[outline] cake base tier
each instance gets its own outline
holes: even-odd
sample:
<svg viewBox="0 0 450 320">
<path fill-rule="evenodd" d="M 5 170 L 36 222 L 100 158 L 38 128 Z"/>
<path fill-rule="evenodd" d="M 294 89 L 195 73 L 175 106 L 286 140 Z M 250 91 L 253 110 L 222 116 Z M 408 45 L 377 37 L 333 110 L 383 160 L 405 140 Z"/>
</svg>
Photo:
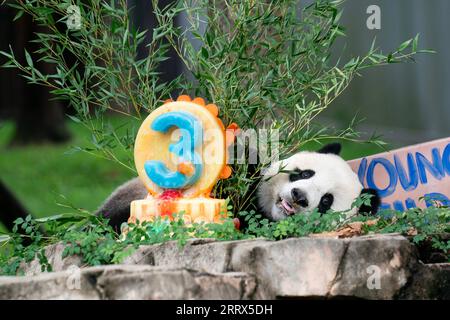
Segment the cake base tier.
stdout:
<svg viewBox="0 0 450 320">
<path fill-rule="evenodd" d="M 156 217 L 170 216 L 173 214 L 183 213 L 183 218 L 186 223 L 201 222 L 212 223 L 210 222 L 221 223 L 226 216 L 226 200 L 222 199 L 202 198 L 184 198 L 180 199 L 167 200 L 159 199 L 152 199 L 136 200 L 131 202 L 129 223 L 136 223 L 137 219 L 140 222 L 151 221 Z"/>
</svg>

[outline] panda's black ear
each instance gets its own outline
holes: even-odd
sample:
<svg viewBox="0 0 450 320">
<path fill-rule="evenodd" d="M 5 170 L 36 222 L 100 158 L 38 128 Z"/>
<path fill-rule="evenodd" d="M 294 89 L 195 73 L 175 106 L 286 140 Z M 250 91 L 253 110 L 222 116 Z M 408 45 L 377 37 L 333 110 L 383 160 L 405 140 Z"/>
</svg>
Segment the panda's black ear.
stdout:
<svg viewBox="0 0 450 320">
<path fill-rule="evenodd" d="M 370 200 L 370 205 L 367 205 L 363 204 L 359 209 L 359 213 L 371 215 L 375 215 L 378 211 L 379 208 L 381 204 L 381 199 L 378 193 L 375 189 L 365 188 L 361 191 L 360 195 L 367 194 L 371 195 Z"/>
<path fill-rule="evenodd" d="M 342 148 L 340 143 L 331 143 L 324 146 L 319 150 L 317 151 L 318 153 L 329 154 L 334 154 L 339 155 L 341 151 L 341 147 Z"/>
</svg>

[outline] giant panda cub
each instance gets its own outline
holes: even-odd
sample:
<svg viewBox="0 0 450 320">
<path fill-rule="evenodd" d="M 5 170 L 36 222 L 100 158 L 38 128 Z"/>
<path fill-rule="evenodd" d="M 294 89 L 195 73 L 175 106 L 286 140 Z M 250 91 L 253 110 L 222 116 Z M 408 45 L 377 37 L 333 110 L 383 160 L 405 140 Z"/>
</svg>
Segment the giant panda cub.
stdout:
<svg viewBox="0 0 450 320">
<path fill-rule="evenodd" d="M 283 219 L 294 214 L 309 214 L 316 209 L 323 214 L 330 210 L 334 211 L 345 212 L 347 217 L 357 214 L 358 212 L 370 214 L 376 213 L 380 204 L 380 199 L 375 189 L 364 189 L 357 176 L 346 162 L 339 155 L 341 148 L 340 143 L 332 143 L 315 152 L 304 151 L 273 164 L 266 170 L 258 189 L 258 202 L 259 208 L 265 216 L 275 221 Z M 370 205 L 364 205 L 359 208 L 351 208 L 354 201 L 364 193 L 371 194 Z"/>
<path fill-rule="evenodd" d="M 364 189 L 357 176 L 346 162 L 339 155 L 342 146 L 337 143 L 332 143 L 315 152 L 305 151 L 300 152 L 284 160 L 274 163 L 266 169 L 258 184 L 257 197 L 257 208 L 269 219 L 275 221 L 284 219 L 294 214 L 308 214 L 315 209 L 324 214 L 329 210 L 338 211 L 346 211 L 348 216 L 362 212 L 370 214 L 376 213 L 380 204 L 380 198 L 374 189 Z M 109 219 L 109 223 L 118 231 L 122 222 L 126 222 L 129 216 L 131 201 L 146 198 L 147 190 L 139 178 L 134 178 L 116 189 L 97 211 L 97 213 Z M 368 193 L 372 195 L 370 205 L 351 209 L 352 204 L 362 193 Z"/>
</svg>

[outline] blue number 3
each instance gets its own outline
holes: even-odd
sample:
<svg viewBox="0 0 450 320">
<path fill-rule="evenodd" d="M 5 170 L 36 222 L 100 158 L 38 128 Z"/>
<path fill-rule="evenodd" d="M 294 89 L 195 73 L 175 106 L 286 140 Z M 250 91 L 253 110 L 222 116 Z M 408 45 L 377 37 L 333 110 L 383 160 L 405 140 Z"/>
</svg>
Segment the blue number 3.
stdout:
<svg viewBox="0 0 450 320">
<path fill-rule="evenodd" d="M 194 166 L 194 172 L 190 177 L 177 171 L 170 171 L 163 162 L 154 160 L 149 160 L 145 162 L 144 167 L 147 176 L 157 185 L 162 188 L 169 189 L 177 189 L 184 188 L 193 184 L 199 179 L 202 171 L 202 165 L 201 156 L 195 152 L 195 148 L 203 143 L 203 132 L 201 123 L 194 116 L 189 113 L 180 111 L 175 111 L 163 114 L 157 117 L 150 126 L 153 130 L 165 133 L 171 128 L 175 126 L 181 129 L 181 136 L 179 141 L 169 146 L 169 151 L 179 157 L 180 162 L 191 162 Z"/>
</svg>

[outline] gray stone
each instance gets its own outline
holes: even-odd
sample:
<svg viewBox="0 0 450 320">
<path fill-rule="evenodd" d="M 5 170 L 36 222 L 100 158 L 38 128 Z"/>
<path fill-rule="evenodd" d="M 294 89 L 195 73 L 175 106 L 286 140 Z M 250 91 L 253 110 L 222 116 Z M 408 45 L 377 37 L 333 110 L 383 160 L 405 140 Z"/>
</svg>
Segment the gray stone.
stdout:
<svg viewBox="0 0 450 320">
<path fill-rule="evenodd" d="M 437 264 L 419 264 L 417 270 L 415 270 L 414 275 L 409 283 L 400 290 L 396 298 L 401 299 L 439 299 L 450 300 L 450 263 L 441 263 Z"/>
<path fill-rule="evenodd" d="M 184 269 L 170 269 L 147 266 L 116 265 L 78 269 L 77 273 L 67 271 L 42 274 L 36 276 L 18 277 L 0 277 L 0 299 L 228 299 L 232 300 L 253 298 L 256 285 L 254 278 L 242 273 L 225 273 L 219 274 L 201 273 L 196 271 Z"/>
<path fill-rule="evenodd" d="M 61 243 L 48 246 L 45 251 L 48 261 L 52 268 L 52 271 L 56 272 L 63 271 L 75 266 L 82 266 L 82 258 L 76 255 L 70 256 L 63 258 L 62 256 L 65 246 Z M 20 270 L 26 275 L 30 276 L 40 274 L 44 271 L 41 270 L 41 265 L 38 259 L 34 259 L 33 261 L 28 264 L 21 264 Z"/>
<path fill-rule="evenodd" d="M 153 246 L 143 246 L 125 262 L 170 267 L 181 267 L 212 272 L 237 271 L 253 274 L 258 278 L 257 298 L 290 297 L 355 297 L 381 299 L 392 299 L 411 277 L 411 270 L 417 262 L 413 247 L 405 237 L 394 234 L 386 235 L 366 236 L 348 239 L 320 238 L 294 238 L 276 242 L 262 239 L 240 241 L 200 243 L 193 241 L 180 248 L 175 241 Z M 372 268 L 379 268 L 381 290 L 370 285 Z"/>
<path fill-rule="evenodd" d="M 122 264 L 144 264 L 156 266 L 163 266 L 169 268 L 185 268 L 208 272 L 217 273 L 229 271 L 229 263 L 234 247 L 244 245 L 258 240 L 226 241 L 217 241 L 213 239 L 191 239 L 183 247 L 176 241 L 171 241 L 164 243 L 153 245 L 140 246 L 138 250 L 124 260 Z"/>
<path fill-rule="evenodd" d="M 100 299 L 99 293 L 85 272 L 76 274 L 69 270 L 68 271 L 45 273 L 34 276 L 14 277 L 4 276 L 0 277 L 0 299 L 18 300 L 19 299 L 38 299 L 42 300 L 55 299 L 60 300 L 83 299 Z"/>
<path fill-rule="evenodd" d="M 418 262 L 415 256 L 415 251 L 413 246 L 405 237 L 398 235 L 378 235 L 374 236 L 364 236 L 345 240 L 346 248 L 340 264 L 336 278 L 330 290 L 329 295 L 342 297 L 346 296 L 358 298 L 373 299 L 393 299 L 400 289 L 405 286 L 412 275 L 412 270 L 417 267 Z"/>
<path fill-rule="evenodd" d="M 252 297 L 256 286 L 254 278 L 242 273 L 231 273 L 217 274 L 201 273 L 187 269 L 167 270 L 158 269 L 139 272 L 115 274 L 115 275 L 106 274 L 99 278 L 98 285 L 102 292 L 104 299 L 228 299 L 232 300 L 243 299 L 248 299 Z"/>
<path fill-rule="evenodd" d="M 326 296 L 335 278 L 345 247 L 344 241 L 327 238 L 294 238 L 278 242 L 258 240 L 237 245 L 233 251 L 231 259 L 230 269 L 254 274 L 258 280 L 257 298 L 295 297 Z"/>
<path fill-rule="evenodd" d="M 48 275 L 24 278 L 2 278 L 9 285 L 0 285 L 0 296 L 13 297 L 26 297 L 27 280 L 36 291 L 47 290 L 42 296 L 47 298 L 76 297 L 107 299 L 126 299 L 130 298 L 149 299 L 176 299 L 180 298 L 193 299 L 221 298 L 228 299 L 319 298 L 410 299 L 425 299 L 449 298 L 450 286 L 450 264 L 425 265 L 418 260 L 416 249 L 406 238 L 397 234 L 373 235 L 343 239 L 320 236 L 271 241 L 264 239 L 222 242 L 211 239 L 194 239 L 181 246 L 175 241 L 149 246 L 142 246 L 125 260 L 123 265 L 92 268 L 81 268 L 81 280 L 86 286 L 76 294 L 64 289 L 64 273 L 52 273 L 54 278 Z M 62 246 L 48 247 L 49 260 L 55 270 L 60 271 L 68 268 L 76 271 L 81 262 L 79 257 L 61 258 Z M 29 274 L 41 273 L 34 261 L 28 268 Z M 32 293 L 31 297 L 38 297 L 40 293 Z"/>
<path fill-rule="evenodd" d="M 171 241 L 164 243 L 153 245 L 142 246 L 134 253 L 124 260 L 123 264 L 146 264 L 156 266 L 163 266 L 169 268 L 180 268 L 180 267 L 215 273 L 225 272 L 230 249 L 230 243 L 226 242 L 217 242 L 212 239 L 195 239 L 188 241 L 183 247 L 176 241 Z"/>
</svg>

